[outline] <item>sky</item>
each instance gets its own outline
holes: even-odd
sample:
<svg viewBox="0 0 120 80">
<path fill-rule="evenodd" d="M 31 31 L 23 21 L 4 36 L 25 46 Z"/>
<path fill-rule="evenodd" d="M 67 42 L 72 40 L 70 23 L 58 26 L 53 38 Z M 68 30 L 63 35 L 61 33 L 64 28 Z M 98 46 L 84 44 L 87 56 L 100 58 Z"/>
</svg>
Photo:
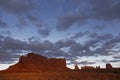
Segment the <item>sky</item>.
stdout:
<svg viewBox="0 0 120 80">
<path fill-rule="evenodd" d="M 50 58 L 54 57 L 59 58 L 66 58 L 67 62 L 67 66 L 71 68 L 74 68 L 74 64 L 78 64 L 80 66 L 78 67 L 85 66 L 99 66 L 104 68 L 106 63 L 110 63 L 115 67 L 120 67 L 120 0 L 0 0 L 0 70 L 8 68 L 9 66 L 14 64 L 18 62 L 18 60 L 21 55 L 25 55 L 30 52 L 34 52 L 34 53 L 49 57 Z"/>
</svg>

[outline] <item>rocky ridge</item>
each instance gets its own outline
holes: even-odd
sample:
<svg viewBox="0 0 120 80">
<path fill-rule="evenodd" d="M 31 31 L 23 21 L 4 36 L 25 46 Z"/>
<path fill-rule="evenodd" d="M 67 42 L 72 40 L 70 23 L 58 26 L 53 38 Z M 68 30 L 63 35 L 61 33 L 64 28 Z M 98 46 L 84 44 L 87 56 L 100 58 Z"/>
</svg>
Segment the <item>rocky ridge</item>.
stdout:
<svg viewBox="0 0 120 80">
<path fill-rule="evenodd" d="M 57 58 L 59 59 L 55 58 L 47 58 L 47 57 L 32 53 L 29 53 L 25 56 L 21 56 L 17 64 L 14 65 L 9 67 L 7 70 L 7 71 L 11 71 L 15 72 L 13 71 L 21 72 L 28 71 L 26 72 L 33 71 L 47 71 L 62 70 L 67 70 L 68 68 L 66 66 L 66 62 L 65 58 Z"/>
</svg>

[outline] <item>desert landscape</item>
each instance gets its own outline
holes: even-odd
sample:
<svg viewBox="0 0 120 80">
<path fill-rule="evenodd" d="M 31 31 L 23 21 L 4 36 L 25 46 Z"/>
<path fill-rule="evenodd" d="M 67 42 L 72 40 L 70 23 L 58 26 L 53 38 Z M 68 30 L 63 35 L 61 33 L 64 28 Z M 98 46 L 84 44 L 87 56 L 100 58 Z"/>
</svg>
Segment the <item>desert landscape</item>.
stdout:
<svg viewBox="0 0 120 80">
<path fill-rule="evenodd" d="M 76 64 L 74 69 L 67 68 L 66 66 L 66 62 L 65 58 L 49 58 L 33 53 L 29 53 L 25 56 L 21 56 L 18 63 L 12 66 L 11 66 L 6 70 L 0 71 L 0 80 L 119 80 L 120 78 L 120 68 L 113 68 L 111 64 L 106 64 L 106 68 L 100 68 L 99 66 L 95 68 L 90 66 L 86 66 L 82 67 L 81 68 L 80 70 L 77 64 Z"/>
<path fill-rule="evenodd" d="M 0 80 L 120 80 L 120 0 L 0 0 Z"/>
</svg>

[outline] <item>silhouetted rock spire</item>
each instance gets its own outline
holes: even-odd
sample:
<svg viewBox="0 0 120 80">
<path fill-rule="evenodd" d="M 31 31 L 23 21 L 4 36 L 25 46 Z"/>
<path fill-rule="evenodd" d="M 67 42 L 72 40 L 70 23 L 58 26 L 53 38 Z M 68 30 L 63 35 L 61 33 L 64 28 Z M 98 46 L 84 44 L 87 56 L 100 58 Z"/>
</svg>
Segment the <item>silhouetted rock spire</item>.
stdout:
<svg viewBox="0 0 120 80">
<path fill-rule="evenodd" d="M 106 64 L 106 69 L 112 69 L 113 68 L 111 64 L 109 63 Z"/>
<path fill-rule="evenodd" d="M 74 70 L 79 70 L 79 68 L 77 64 L 75 64 L 75 66 Z"/>
</svg>

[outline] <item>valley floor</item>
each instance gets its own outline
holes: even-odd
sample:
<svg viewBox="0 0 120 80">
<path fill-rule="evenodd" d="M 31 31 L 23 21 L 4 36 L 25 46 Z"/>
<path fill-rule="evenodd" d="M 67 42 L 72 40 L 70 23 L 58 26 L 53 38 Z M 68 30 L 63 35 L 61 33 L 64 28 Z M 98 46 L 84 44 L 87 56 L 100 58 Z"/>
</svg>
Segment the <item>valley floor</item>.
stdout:
<svg viewBox="0 0 120 80">
<path fill-rule="evenodd" d="M 85 72 L 71 71 L 62 72 L 62 71 L 57 72 L 57 71 L 52 72 L 51 70 L 51 72 L 49 71 L 45 72 L 22 72 L 16 73 L 18 72 L 6 73 L 0 73 L 0 80 L 120 80 L 120 73 L 106 73 L 92 72 Z"/>
</svg>

